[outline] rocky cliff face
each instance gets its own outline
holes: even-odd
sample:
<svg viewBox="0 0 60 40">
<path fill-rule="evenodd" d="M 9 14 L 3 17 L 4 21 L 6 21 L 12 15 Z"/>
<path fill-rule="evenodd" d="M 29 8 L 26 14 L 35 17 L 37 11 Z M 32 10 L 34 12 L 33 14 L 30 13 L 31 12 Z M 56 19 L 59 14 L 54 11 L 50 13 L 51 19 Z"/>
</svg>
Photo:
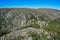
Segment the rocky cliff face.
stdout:
<svg viewBox="0 0 60 40">
<path fill-rule="evenodd" d="M 59 33 L 57 32 L 59 29 L 60 28 L 60 22 L 59 19 L 60 19 L 60 10 L 56 10 L 56 9 L 46 9 L 46 8 L 43 8 L 43 9 L 28 9 L 28 8 L 19 8 L 19 9 L 17 8 L 17 9 L 12 8 L 12 9 L 5 8 L 5 9 L 0 9 L 0 38 L 1 40 L 56 40 L 56 39 L 59 39 L 60 36 L 58 37 L 57 35 L 60 35 Z M 55 34 L 55 31 L 56 31 L 56 34 Z M 35 39 L 34 37 L 36 37 Z M 55 29 L 54 28 L 55 28 Z M 57 29 L 56 28 L 57 28 Z M 56 29 L 56 30 L 55 30 Z M 50 32 L 49 31 L 50 31 Z M 54 35 L 53 35 L 54 34 Z M 44 36 L 44 37 L 43 37 Z M 53 38 L 52 38 L 53 37 Z M 55 38 L 56 37 L 56 38 Z"/>
</svg>

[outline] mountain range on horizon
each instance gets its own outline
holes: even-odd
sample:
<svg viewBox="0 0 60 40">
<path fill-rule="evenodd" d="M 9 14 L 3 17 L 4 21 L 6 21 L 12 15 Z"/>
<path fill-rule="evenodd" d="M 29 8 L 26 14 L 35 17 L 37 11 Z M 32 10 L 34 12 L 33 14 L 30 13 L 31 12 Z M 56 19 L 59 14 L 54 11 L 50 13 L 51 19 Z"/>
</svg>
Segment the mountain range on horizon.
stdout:
<svg viewBox="0 0 60 40">
<path fill-rule="evenodd" d="M 56 9 L 48 8 L 36 8 L 38 9 L 30 8 L 0 8 L 0 40 L 60 40 L 60 10 Z"/>
</svg>

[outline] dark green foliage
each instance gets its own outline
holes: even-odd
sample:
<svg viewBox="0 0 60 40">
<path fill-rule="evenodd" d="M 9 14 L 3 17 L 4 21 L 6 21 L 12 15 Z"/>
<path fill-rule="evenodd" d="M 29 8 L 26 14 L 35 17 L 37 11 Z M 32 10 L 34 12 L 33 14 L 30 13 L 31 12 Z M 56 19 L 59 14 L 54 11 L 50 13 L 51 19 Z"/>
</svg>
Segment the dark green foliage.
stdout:
<svg viewBox="0 0 60 40">
<path fill-rule="evenodd" d="M 30 27 L 40 29 L 40 26 L 37 24 L 29 24 L 31 25 L 23 26 L 20 28 L 19 29 L 19 30 L 22 29 Z"/>
<path fill-rule="evenodd" d="M 21 40 L 25 38 L 24 37 L 19 35 L 17 38 L 17 40 Z"/>
<path fill-rule="evenodd" d="M 28 35 L 30 37 L 32 37 L 32 40 L 40 40 L 40 35 L 39 35 L 35 32 L 29 32 Z"/>
<path fill-rule="evenodd" d="M 1 16 L 5 14 L 1 13 L 0 14 L 0 36 L 4 35 L 9 32 L 7 31 L 9 30 L 3 29 L 7 27 L 5 17 L 4 19 L 4 15 L 3 17 Z"/>
<path fill-rule="evenodd" d="M 6 17 L 4 12 L 1 12 L 0 15 L 0 36 L 1 36 L 5 35 L 10 32 L 11 31 L 7 31 L 10 29 L 8 29 L 9 27 L 9 23 L 11 22 L 6 22 L 8 21 Z M 11 24 L 12 24 L 13 23 L 11 23 Z"/>
<path fill-rule="evenodd" d="M 26 20 L 27 18 L 26 23 L 30 20 L 34 19 L 35 20 L 31 22 L 37 23 L 35 22 L 38 21 L 36 17 L 31 13 L 29 14 L 30 16 L 29 18 L 27 14 L 26 16 Z"/>
<path fill-rule="evenodd" d="M 52 22 L 47 26 L 42 28 L 45 30 L 49 33 L 52 39 L 56 40 L 60 40 L 59 36 L 60 38 L 60 25 Z"/>
<path fill-rule="evenodd" d="M 7 34 L 11 32 L 5 29 L 4 30 L 0 30 L 0 36 L 6 35 Z"/>
<path fill-rule="evenodd" d="M 60 25 L 60 18 L 58 18 L 53 20 L 48 24 L 53 24 L 51 23 L 58 25 Z"/>
<path fill-rule="evenodd" d="M 40 21 L 44 21 L 45 20 L 43 16 L 38 17 L 42 20 Z"/>
<path fill-rule="evenodd" d="M 39 19 L 42 21 L 48 21 L 50 18 L 48 16 L 44 14 L 44 15 L 39 16 Z"/>
</svg>

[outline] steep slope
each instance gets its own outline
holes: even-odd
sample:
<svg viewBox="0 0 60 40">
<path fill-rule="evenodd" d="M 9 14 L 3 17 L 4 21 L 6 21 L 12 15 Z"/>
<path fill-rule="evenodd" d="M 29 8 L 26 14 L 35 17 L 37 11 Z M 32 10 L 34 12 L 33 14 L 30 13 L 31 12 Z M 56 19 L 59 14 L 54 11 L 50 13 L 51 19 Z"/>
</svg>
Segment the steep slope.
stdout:
<svg viewBox="0 0 60 40">
<path fill-rule="evenodd" d="M 14 9 L 13 7 L 12 9 L 6 8 L 6 9 L 0 9 L 0 36 L 1 38 L 0 38 L 1 40 L 12 40 L 13 39 L 13 40 L 18 40 L 17 37 L 21 40 L 20 37 L 18 37 L 20 35 L 20 36 L 23 36 L 23 38 L 22 38 L 23 40 L 29 40 L 30 39 L 30 40 L 38 40 L 41 39 L 41 40 L 45 40 L 45 37 L 46 37 L 46 40 L 53 40 L 54 38 L 53 38 L 50 36 L 51 33 L 50 33 L 47 31 L 48 29 L 51 30 L 51 28 L 50 27 L 52 27 L 53 28 L 54 25 L 56 28 L 60 28 L 60 22 L 59 21 L 57 23 L 56 18 L 58 20 L 60 19 L 60 10 L 56 10 L 56 9 L 46 9 L 46 8 L 43 8 L 43 9 L 28 9 L 28 8 L 16 8 Z M 37 36 L 36 38 L 38 39 L 34 39 L 34 36 Z M 31 33 L 31 34 L 28 35 L 27 33 Z M 52 30 L 53 32 L 55 32 L 55 28 L 54 31 Z M 38 33 L 40 36 L 37 36 Z M 56 25 L 58 25 L 59 24 L 59 26 L 58 27 Z M 35 34 L 33 37 L 32 35 Z M 34 32 L 32 32 L 33 30 Z M 23 34 L 25 35 L 23 36 Z M 49 36 L 49 38 L 47 38 Z M 35 32 L 36 32 L 36 35 Z M 42 37 L 41 37 L 42 34 Z M 46 28 L 48 28 L 46 29 Z M 30 31 L 30 30 L 32 30 Z M 22 34 L 22 33 L 24 33 Z M 32 33 L 34 33 L 32 34 Z M 45 34 L 45 33 L 47 33 Z M 48 35 L 46 36 L 46 35 Z M 24 37 L 24 36 L 26 36 Z M 43 37 L 43 36 L 45 36 Z M 11 38 L 11 37 L 13 37 Z M 27 37 L 25 38 L 25 37 Z M 56 30 L 57 31 L 57 30 Z M 19 32 L 19 33 L 18 32 Z M 32 33 L 31 33 L 32 32 Z M 14 35 L 15 34 L 15 35 Z M 21 34 L 22 34 L 22 35 Z M 31 35 L 31 36 L 30 35 Z M 32 37 L 31 36 L 32 36 Z M 59 37 L 60 37 L 60 36 Z M 57 37 L 58 38 L 58 37 Z M 24 39 L 23 38 L 24 38 Z M 31 39 L 30 39 L 31 38 Z"/>
</svg>

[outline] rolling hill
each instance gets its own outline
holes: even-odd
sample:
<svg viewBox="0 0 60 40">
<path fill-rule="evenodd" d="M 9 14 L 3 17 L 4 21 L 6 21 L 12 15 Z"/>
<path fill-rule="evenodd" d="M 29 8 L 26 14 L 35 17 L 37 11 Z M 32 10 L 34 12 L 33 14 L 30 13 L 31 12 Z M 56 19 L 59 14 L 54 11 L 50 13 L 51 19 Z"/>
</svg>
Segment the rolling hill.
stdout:
<svg viewBox="0 0 60 40">
<path fill-rule="evenodd" d="M 0 40 L 60 40 L 60 10 L 47 8 L 31 9 L 29 8 L 0 8 Z"/>
</svg>

